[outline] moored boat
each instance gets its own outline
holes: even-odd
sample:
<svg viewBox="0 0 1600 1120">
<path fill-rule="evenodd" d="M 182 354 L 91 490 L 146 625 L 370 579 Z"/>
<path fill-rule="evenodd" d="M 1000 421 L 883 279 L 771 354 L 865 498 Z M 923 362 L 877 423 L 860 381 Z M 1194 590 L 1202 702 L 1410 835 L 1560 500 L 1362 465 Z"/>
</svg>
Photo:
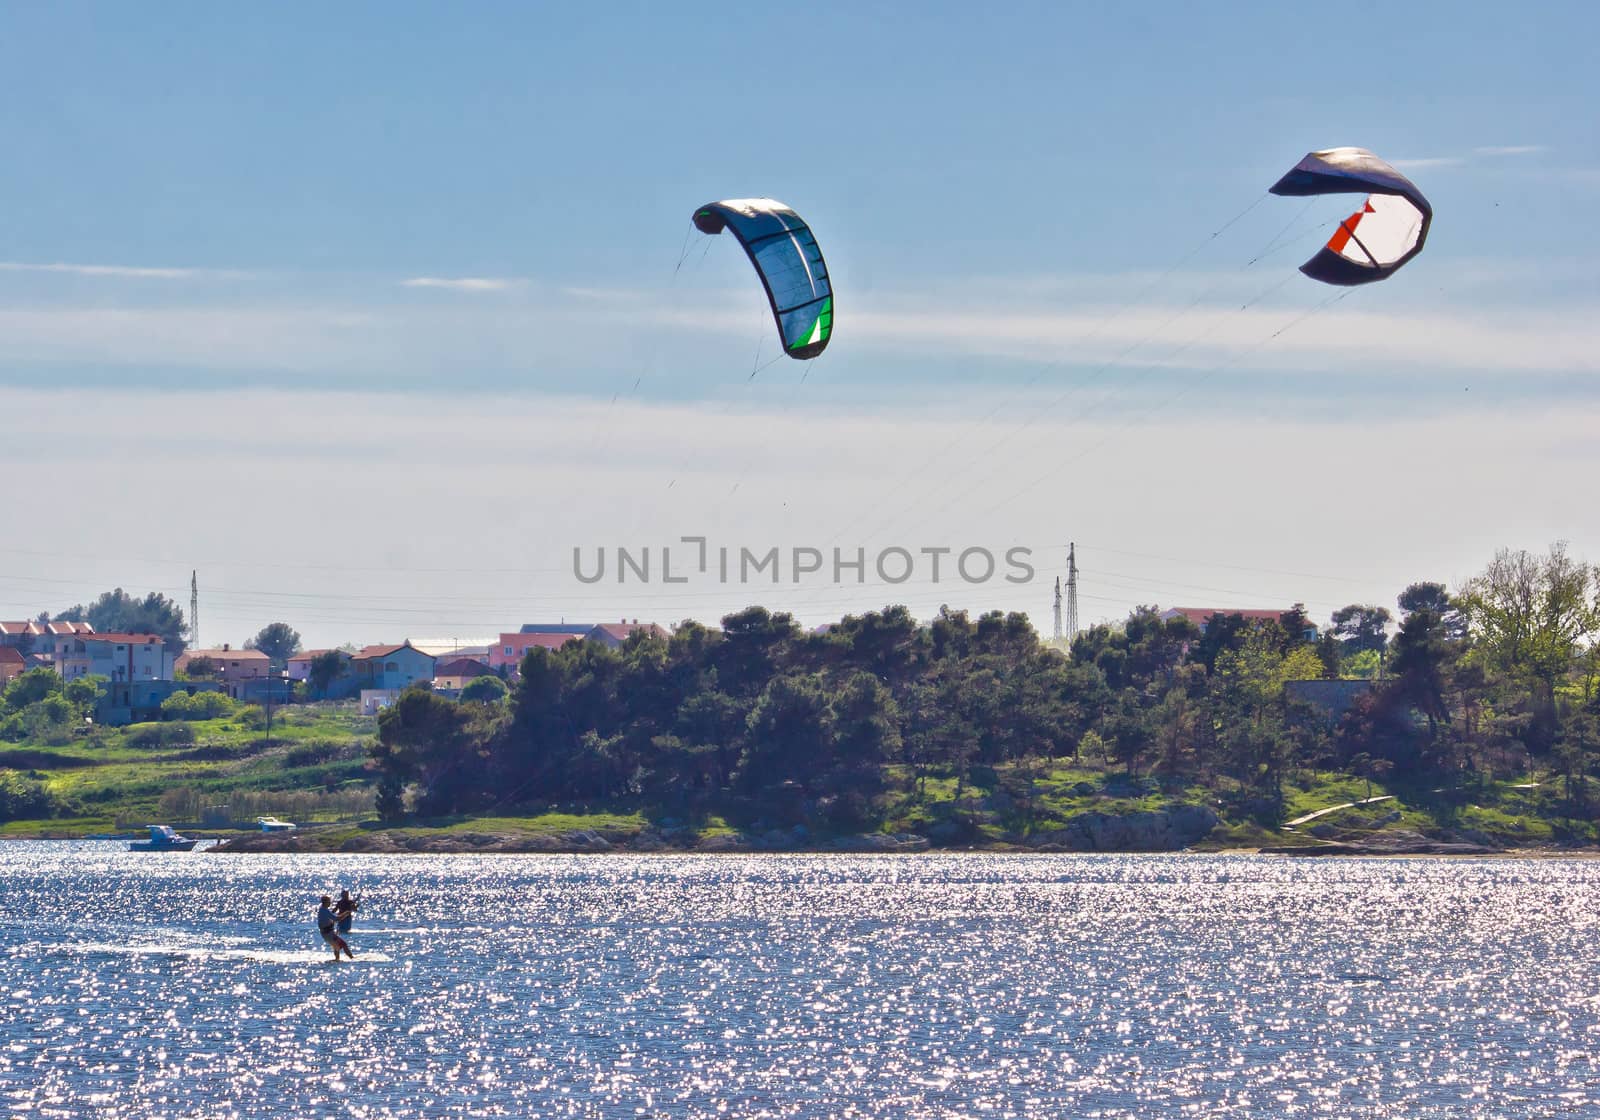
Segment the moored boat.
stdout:
<svg viewBox="0 0 1600 1120">
<path fill-rule="evenodd" d="M 270 816 L 257 817 L 257 822 L 262 832 L 289 831 L 297 827 L 294 823 L 282 821 Z"/>
<path fill-rule="evenodd" d="M 147 826 L 149 830 L 149 840 L 130 843 L 129 850 L 141 852 L 154 851 L 191 851 L 199 841 L 181 836 L 169 826 L 152 824 Z"/>
</svg>

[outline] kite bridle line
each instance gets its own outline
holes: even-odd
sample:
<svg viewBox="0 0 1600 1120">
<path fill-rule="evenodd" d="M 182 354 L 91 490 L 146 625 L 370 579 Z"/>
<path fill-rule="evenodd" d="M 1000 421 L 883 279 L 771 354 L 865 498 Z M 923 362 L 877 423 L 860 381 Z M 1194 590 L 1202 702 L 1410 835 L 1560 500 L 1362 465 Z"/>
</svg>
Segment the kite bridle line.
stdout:
<svg viewBox="0 0 1600 1120">
<path fill-rule="evenodd" d="M 596 450 L 602 432 L 608 429 L 612 413 L 621 398 L 633 399 L 647 376 L 653 376 L 660 364 L 661 352 L 658 344 L 651 352 L 650 362 L 646 367 L 636 372 L 631 386 L 625 394 L 619 389 L 613 392 L 601 418 L 594 425 L 589 443 L 584 455 L 585 460 L 591 458 Z M 667 286 L 675 310 L 677 300 L 681 298 L 677 282 L 691 249 L 691 240 L 693 229 L 692 224 L 685 234 Z"/>
</svg>

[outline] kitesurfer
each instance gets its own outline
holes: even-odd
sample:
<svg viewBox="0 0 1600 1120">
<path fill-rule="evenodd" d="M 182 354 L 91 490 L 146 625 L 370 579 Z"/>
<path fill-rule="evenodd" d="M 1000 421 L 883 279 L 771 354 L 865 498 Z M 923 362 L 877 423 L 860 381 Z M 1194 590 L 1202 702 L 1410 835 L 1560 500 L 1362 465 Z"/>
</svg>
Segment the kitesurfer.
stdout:
<svg viewBox="0 0 1600 1120">
<path fill-rule="evenodd" d="M 332 906 L 332 899 L 324 894 L 321 898 L 316 921 L 321 936 L 333 949 L 335 963 L 339 960 L 341 950 L 348 958 L 353 960 L 353 952 L 337 931 L 338 916 Z"/>
<path fill-rule="evenodd" d="M 334 908 L 337 924 L 337 933 L 342 934 L 350 932 L 353 922 L 353 916 L 359 905 L 359 900 L 352 898 L 348 889 L 344 889 Z"/>
</svg>

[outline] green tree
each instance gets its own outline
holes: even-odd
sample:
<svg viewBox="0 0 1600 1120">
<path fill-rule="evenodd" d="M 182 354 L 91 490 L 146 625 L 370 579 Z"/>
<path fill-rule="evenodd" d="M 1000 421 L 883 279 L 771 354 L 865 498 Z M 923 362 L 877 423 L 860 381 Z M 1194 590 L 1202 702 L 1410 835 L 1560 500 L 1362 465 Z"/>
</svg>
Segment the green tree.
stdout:
<svg viewBox="0 0 1600 1120">
<path fill-rule="evenodd" d="M 328 650 L 314 656 L 309 662 L 306 683 L 313 697 L 326 697 L 336 682 L 346 675 L 349 670 L 350 660 L 341 650 Z"/>
<path fill-rule="evenodd" d="M 1314 642 L 1315 628 L 1310 619 L 1304 604 L 1296 602 L 1289 610 L 1279 615 L 1278 621 L 1279 633 L 1278 638 L 1279 648 L 1286 652 L 1295 645 Z"/>
<path fill-rule="evenodd" d="M 507 686 L 498 676 L 486 675 L 472 679 L 462 688 L 459 699 L 464 702 L 496 703 L 505 699 L 509 691 Z"/>
<path fill-rule="evenodd" d="M 1369 802 L 1374 798 L 1372 780 L 1386 778 L 1394 770 L 1394 762 L 1385 758 L 1375 758 L 1363 751 L 1351 757 L 1347 764 L 1350 771 L 1365 781 L 1365 800 Z"/>
<path fill-rule="evenodd" d="M 199 721 L 215 719 L 234 714 L 238 709 L 238 704 L 225 694 L 218 691 L 197 691 L 192 693 L 176 692 L 162 701 L 161 710 L 163 719 L 189 721 Z"/>
<path fill-rule="evenodd" d="M 1411 584 L 1396 598 L 1402 620 L 1411 614 L 1420 611 L 1430 612 L 1437 617 L 1447 639 L 1453 641 L 1464 641 L 1468 633 L 1467 622 L 1457 603 L 1449 594 L 1444 584 L 1424 581 Z"/>
<path fill-rule="evenodd" d="M 898 707 L 888 687 L 870 672 L 855 672 L 834 687 L 831 705 L 831 724 L 834 736 L 833 750 L 839 762 L 850 767 L 870 769 L 875 776 L 877 767 L 897 756 L 902 746 Z"/>
<path fill-rule="evenodd" d="M 181 610 L 176 603 L 159 593 L 151 592 L 141 599 L 130 596 L 120 587 L 101 595 L 86 608 L 78 605 L 58 613 L 55 618 L 64 621 L 86 621 L 97 631 L 103 633 L 145 633 L 157 635 L 165 641 L 168 652 L 175 656 L 182 653 L 188 625 Z"/>
<path fill-rule="evenodd" d="M 378 742 L 371 752 L 380 772 L 392 791 L 413 784 L 416 788 L 416 809 L 426 817 L 480 808 L 490 800 L 485 776 L 487 728 L 472 715 L 480 706 L 464 706 L 434 694 L 425 687 L 413 686 L 403 691 L 396 701 L 380 713 Z"/>
<path fill-rule="evenodd" d="M 834 760 L 834 749 L 828 691 L 819 677 L 807 676 L 775 676 L 763 691 L 748 718 L 748 746 L 737 777 L 740 785 L 752 791 L 790 779 L 804 783 L 824 771 Z"/>
<path fill-rule="evenodd" d="M 1396 697 L 1423 714 L 1428 722 L 1430 740 L 1438 739 L 1440 726 L 1449 722 L 1451 715 L 1446 696 L 1448 679 L 1464 647 L 1466 630 L 1463 619 L 1440 584 L 1417 583 L 1410 586 L 1396 599 L 1402 615 L 1399 629 L 1393 641 L 1392 678 L 1389 687 Z"/>
<path fill-rule="evenodd" d="M 301 636 L 285 622 L 275 622 L 267 625 L 256 635 L 245 642 L 245 648 L 257 650 L 267 655 L 273 669 L 281 671 L 286 668 L 288 660 L 301 650 Z"/>
<path fill-rule="evenodd" d="M 216 679 L 220 673 L 220 668 L 214 659 L 204 656 L 194 656 L 187 661 L 183 670 L 182 678 L 192 680 L 209 680 Z"/>
<path fill-rule="evenodd" d="M 1364 651 L 1382 651 L 1388 643 L 1387 629 L 1393 617 L 1385 607 L 1368 604 L 1350 604 L 1335 611 L 1332 616 L 1332 631 L 1340 645 L 1342 654 L 1348 656 Z"/>
<path fill-rule="evenodd" d="M 19 675 L 10 682 L 3 694 L 3 709 L 8 712 L 18 712 L 60 691 L 63 681 L 54 671 L 44 668 L 35 668 Z"/>
<path fill-rule="evenodd" d="M 0 823 L 15 820 L 29 820 L 45 818 L 57 815 L 63 806 L 42 784 L 28 780 L 13 770 L 0 770 Z"/>
<path fill-rule="evenodd" d="M 1524 680 L 1530 688 L 1535 746 L 1551 746 L 1556 732 L 1555 693 L 1557 682 L 1572 669 L 1577 651 L 1600 631 L 1600 582 L 1594 569 L 1568 555 L 1565 542 L 1558 542 L 1541 558 L 1522 550 L 1501 549 L 1483 572 L 1469 581 L 1460 600 L 1474 639 L 1474 649 L 1490 669 Z"/>
</svg>

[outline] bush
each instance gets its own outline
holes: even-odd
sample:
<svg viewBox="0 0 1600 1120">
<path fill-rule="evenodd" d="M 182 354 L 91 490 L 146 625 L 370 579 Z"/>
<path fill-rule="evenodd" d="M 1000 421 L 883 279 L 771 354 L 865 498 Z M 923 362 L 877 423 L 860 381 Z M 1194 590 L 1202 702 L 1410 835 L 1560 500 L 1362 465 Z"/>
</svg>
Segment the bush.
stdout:
<svg viewBox="0 0 1600 1120">
<path fill-rule="evenodd" d="M 171 724 L 147 723 L 132 727 L 126 733 L 124 742 L 131 747 L 146 748 L 173 745 L 185 745 L 194 743 L 196 739 L 194 729 L 182 723 Z"/>
<path fill-rule="evenodd" d="M 477 701 L 493 703 L 502 700 L 508 695 L 508 688 L 502 680 L 495 676 L 482 676 L 473 679 L 465 685 L 460 694 L 460 700 L 466 702 Z"/>
<path fill-rule="evenodd" d="M 340 744 L 324 740 L 318 740 L 294 747 L 287 752 L 284 759 L 285 765 L 290 768 L 313 766 L 333 760 L 339 756 L 343 748 Z"/>
<path fill-rule="evenodd" d="M 237 707 L 236 703 L 222 692 L 198 691 L 193 693 L 181 692 L 173 694 L 162 703 L 161 710 L 164 718 L 174 720 L 206 720 L 224 717 L 234 712 Z"/>
<path fill-rule="evenodd" d="M 0 822 L 42 818 L 57 815 L 63 804 L 39 783 L 28 780 L 13 770 L 0 771 Z"/>
</svg>

